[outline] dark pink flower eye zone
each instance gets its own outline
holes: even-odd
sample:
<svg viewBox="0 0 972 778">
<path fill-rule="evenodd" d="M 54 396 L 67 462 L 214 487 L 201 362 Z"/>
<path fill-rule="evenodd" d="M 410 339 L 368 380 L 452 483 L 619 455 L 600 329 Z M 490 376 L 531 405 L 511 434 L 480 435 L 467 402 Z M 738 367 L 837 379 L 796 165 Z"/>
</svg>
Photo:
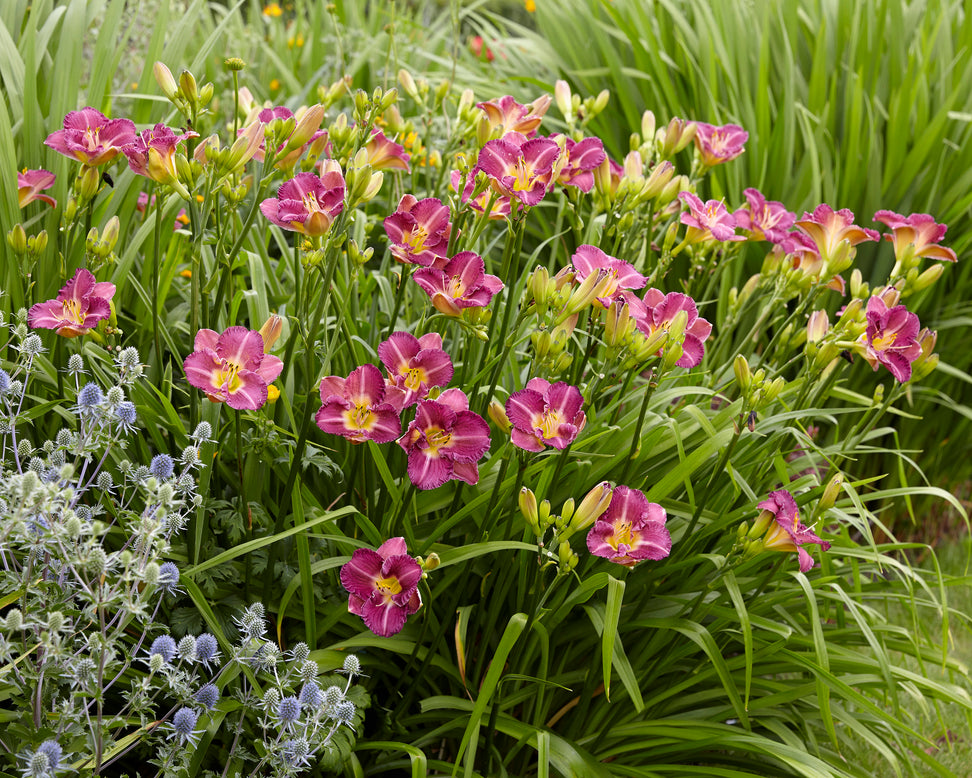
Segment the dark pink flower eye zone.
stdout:
<svg viewBox="0 0 972 778">
<path fill-rule="evenodd" d="M 397 408 L 386 400 L 386 389 L 384 380 L 379 369 L 372 364 L 365 364 L 351 372 L 347 378 L 331 376 L 322 379 L 320 386 L 321 407 L 316 414 L 315 421 L 322 431 L 343 436 L 355 444 L 371 440 L 377 443 L 386 443 L 395 440 L 401 433 L 401 423 Z"/>
<path fill-rule="evenodd" d="M 266 218 L 281 228 L 313 237 L 322 236 L 330 230 L 331 225 L 344 208 L 345 183 L 343 175 L 333 170 L 320 177 L 310 172 L 300 173 L 280 186 L 276 198 L 269 198 L 262 201 L 260 208 Z"/>
<path fill-rule="evenodd" d="M 592 554 L 606 558 L 613 562 L 631 567 L 643 560 L 659 560 L 669 556 L 672 544 L 670 534 L 666 526 L 666 512 L 659 504 L 649 502 L 641 491 L 620 485 L 613 490 L 610 503 L 607 509 L 593 525 L 587 537 L 588 549 Z"/>
<path fill-rule="evenodd" d="M 84 334 L 100 322 L 109 318 L 111 314 L 110 302 L 116 290 L 115 286 L 108 282 L 97 282 L 93 274 L 86 269 L 80 268 L 59 292 L 55 299 L 33 305 L 28 312 L 28 326 L 32 328 L 54 329 L 59 335 L 69 338 Z"/>
<path fill-rule="evenodd" d="M 680 217 L 681 223 L 686 225 L 690 228 L 687 237 L 692 243 L 710 239 L 721 241 L 741 241 L 746 239 L 735 234 L 736 220 L 728 211 L 722 201 L 710 200 L 703 204 L 701 200 L 693 193 L 687 191 L 683 191 L 678 193 L 678 199 L 689 208 L 689 212 L 683 212 Z"/>
<path fill-rule="evenodd" d="M 479 476 L 477 463 L 489 449 L 489 427 L 483 418 L 468 409 L 468 398 L 461 390 L 455 388 L 444 391 L 436 400 L 424 400 L 418 404 L 415 418 L 398 442 L 408 455 L 408 474 L 411 481 L 417 488 L 425 490 L 436 488 L 450 480 L 460 480 L 470 484 L 477 484 Z"/>
<path fill-rule="evenodd" d="M 194 343 L 194 351 L 184 360 L 184 369 L 189 383 L 205 392 L 212 402 L 224 402 L 234 410 L 256 410 L 264 406 L 268 398 L 268 387 L 281 373 L 284 364 L 279 358 L 265 353 L 263 337 L 257 332 L 241 326 L 232 326 L 220 333 L 207 329 L 202 329 L 197 332 Z"/>
<path fill-rule="evenodd" d="M 451 228 L 449 208 L 436 198 L 417 199 L 408 193 L 403 196 L 396 211 L 384 220 L 384 227 L 389 240 L 391 253 L 399 262 L 426 267 L 433 266 L 440 267 L 445 264 Z"/>
<path fill-rule="evenodd" d="M 431 387 L 447 385 L 452 378 L 454 370 L 451 358 L 442 348 L 442 339 L 438 333 L 429 333 L 419 338 L 407 332 L 395 332 L 378 346 L 378 355 L 389 374 L 389 384 L 397 390 L 400 395 L 397 403 L 390 390 L 387 401 L 401 408 L 407 407 L 425 398 Z"/>
<path fill-rule="evenodd" d="M 558 141 L 563 136 L 565 147 L 555 166 L 557 181 L 564 186 L 575 186 L 586 194 L 593 189 L 595 181 L 593 171 L 599 168 L 607 157 L 601 139 L 596 137 L 585 138 L 576 142 L 565 136 L 552 135 L 551 139 Z"/>
<path fill-rule="evenodd" d="M 720 126 L 716 126 L 701 122 L 694 122 L 696 129 L 694 140 L 703 166 L 710 167 L 729 161 L 741 155 L 745 150 L 745 144 L 748 139 L 748 132 L 738 125 L 731 124 Z"/>
<path fill-rule="evenodd" d="M 341 568 L 340 575 L 342 584 L 349 593 L 348 609 L 351 613 L 361 616 L 367 628 L 377 636 L 388 637 L 401 631 L 409 615 L 416 613 L 423 604 L 417 588 L 422 575 L 422 568 L 415 559 L 408 555 L 405 541 L 401 536 L 385 541 L 377 550 L 367 549 L 356 549 L 352 555 L 351 560 Z"/>
<path fill-rule="evenodd" d="M 783 204 L 777 201 L 766 201 L 764 195 L 755 188 L 747 188 L 743 191 L 747 199 L 747 207 L 738 209 L 733 215 L 738 227 L 750 233 L 750 240 L 756 241 L 765 240 L 775 244 L 783 244 L 787 239 L 790 228 L 794 225 L 796 218 L 795 214 L 787 210 Z"/>
<path fill-rule="evenodd" d="M 410 155 L 406 152 L 403 146 L 387 138 L 380 129 L 375 128 L 369 141 L 365 146 L 368 158 L 368 162 L 375 170 L 397 170 L 409 172 Z"/>
<path fill-rule="evenodd" d="M 162 123 L 158 123 L 153 128 L 145 130 L 136 136 L 132 142 L 123 149 L 131 169 L 137 174 L 164 183 L 169 179 L 164 177 L 164 171 L 172 178 L 176 178 L 175 155 L 178 145 L 189 138 L 198 137 L 198 133 L 191 131 L 178 134 Z"/>
<path fill-rule="evenodd" d="M 523 389 L 510 395 L 505 406 L 507 415 L 512 426 L 511 435 L 512 443 L 521 449 L 538 452 L 549 446 L 562 450 L 574 441 L 586 422 L 586 415 L 581 409 L 583 398 L 578 388 L 564 382 L 550 383 L 540 378 L 532 378 Z"/>
<path fill-rule="evenodd" d="M 571 260 L 575 273 L 575 281 L 581 283 L 589 276 L 594 274 L 610 280 L 610 284 L 602 297 L 597 298 L 597 302 L 604 308 L 608 308 L 613 300 L 620 298 L 623 291 L 643 288 L 647 282 L 647 278 L 635 270 L 634 266 L 623 260 L 608 255 L 596 246 L 584 244 L 578 247 Z"/>
<path fill-rule="evenodd" d="M 460 316 L 463 309 L 471 307 L 486 307 L 494 295 L 502 289 L 504 285 L 498 277 L 485 273 L 485 265 L 483 259 L 473 251 L 465 251 L 456 255 L 441 269 L 433 268 L 421 268 L 414 273 L 412 278 L 430 297 L 433 305 L 440 313 L 451 316 Z"/>
<path fill-rule="evenodd" d="M 806 544 L 819 544 L 824 551 L 829 549 L 831 544 L 823 540 L 801 522 L 798 507 L 792 495 L 786 490 L 778 490 L 770 493 L 766 500 L 756 506 L 775 520 L 770 526 L 763 539 L 764 547 L 770 550 L 784 552 L 797 552 L 801 572 L 807 572 L 815 565 L 811 556 L 802 546 Z"/>
<path fill-rule="evenodd" d="M 136 130 L 134 123 L 127 119 L 109 119 L 99 111 L 89 107 L 74 111 L 67 114 L 63 123 L 64 129 L 52 133 L 45 141 L 45 145 L 64 155 L 74 159 L 87 166 L 96 167 L 111 161 L 135 140 Z"/>
<path fill-rule="evenodd" d="M 876 371 L 880 363 L 885 366 L 900 383 L 910 380 L 912 373 L 912 364 L 921 354 L 922 350 L 918 339 L 920 323 L 917 315 L 908 311 L 904 305 L 899 305 L 889 308 L 880 296 L 874 295 L 868 301 L 866 312 L 867 326 L 864 337 L 865 343 L 865 357 Z"/>
<path fill-rule="evenodd" d="M 692 368 L 700 364 L 704 355 L 704 343 L 712 332 L 712 324 L 699 316 L 695 301 L 690 297 L 682 293 L 673 292 L 666 294 L 654 287 L 646 291 L 643 301 L 630 294 L 625 296 L 638 329 L 646 336 L 650 336 L 659 330 L 668 328 L 677 314 L 684 310 L 688 316 L 682 344 L 683 355 L 674 363 L 679 367 Z"/>
<path fill-rule="evenodd" d="M 507 95 L 494 100 L 478 103 L 477 107 L 483 110 L 491 132 L 497 128 L 501 128 L 500 138 L 511 132 L 521 133 L 528 138 L 533 137 L 552 101 L 552 96 L 544 95 L 528 105 L 519 104 L 512 96 Z"/>
<path fill-rule="evenodd" d="M 525 139 L 521 134 L 512 133 L 503 138 L 490 141 L 480 150 L 476 169 L 481 170 L 489 176 L 496 191 L 505 196 L 517 199 L 525 206 L 534 206 L 541 201 L 549 188 L 553 174 L 553 166 L 560 154 L 560 147 L 553 141 L 546 138 Z"/>
</svg>

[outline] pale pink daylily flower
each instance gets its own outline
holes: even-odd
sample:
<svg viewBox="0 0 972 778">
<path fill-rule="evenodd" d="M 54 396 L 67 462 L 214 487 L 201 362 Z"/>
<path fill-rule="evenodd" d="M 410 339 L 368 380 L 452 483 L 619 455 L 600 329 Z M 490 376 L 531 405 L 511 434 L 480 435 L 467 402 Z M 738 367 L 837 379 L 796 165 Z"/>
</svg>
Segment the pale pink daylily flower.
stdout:
<svg viewBox="0 0 972 778">
<path fill-rule="evenodd" d="M 328 171 L 321 177 L 309 172 L 300 173 L 280 186 L 276 198 L 265 199 L 261 204 L 260 208 L 266 218 L 280 227 L 312 237 L 318 237 L 327 233 L 333 222 L 344 208 L 345 184 L 343 176 L 338 171 Z"/>
<path fill-rule="evenodd" d="M 315 420 L 321 431 L 342 436 L 354 443 L 361 443 L 371 439 L 378 444 L 394 441 L 401 434 L 401 423 L 398 409 L 386 399 L 386 385 L 379 369 L 372 364 L 365 364 L 352 371 L 347 378 L 331 376 L 322 379 L 320 386 L 321 407 L 316 414 Z"/>
<path fill-rule="evenodd" d="M 686 191 L 680 191 L 677 198 L 690 209 L 686 212 L 682 212 L 680 219 L 681 223 L 689 227 L 685 239 L 690 243 L 695 243 L 711 239 L 722 241 L 744 241 L 744 237 L 735 235 L 736 220 L 728 211 L 724 203 L 713 199 L 704 203 L 693 193 Z"/>
<path fill-rule="evenodd" d="M 445 266 L 451 228 L 449 207 L 437 198 L 426 198 L 418 201 L 412 194 L 406 194 L 402 198 L 395 212 L 383 220 L 384 227 L 389 240 L 391 253 L 399 262 L 427 267 L 431 266 L 440 267 Z"/>
<path fill-rule="evenodd" d="M 453 256 L 441 270 L 433 267 L 418 269 L 411 277 L 430 297 L 433 305 L 441 314 L 458 317 L 466 307 L 486 307 L 495 294 L 505 287 L 498 277 L 485 273 L 485 265 L 483 259 L 473 251 L 465 251 Z"/>
<path fill-rule="evenodd" d="M 504 138 L 490 141 L 480 150 L 476 168 L 486 173 L 496 191 L 505 196 L 519 200 L 524 206 L 534 206 L 541 201 L 550 187 L 553 176 L 553 167 L 561 152 L 560 147 L 553 141 L 546 138 L 527 139 L 518 133 L 508 133 Z"/>
<path fill-rule="evenodd" d="M 649 502 L 642 492 L 620 484 L 613 489 L 609 506 L 593 525 L 587 537 L 587 545 L 590 553 L 606 558 L 615 563 L 631 567 L 644 560 L 661 560 L 670 554 L 672 543 L 666 524 L 666 512 L 659 504 Z"/>
<path fill-rule="evenodd" d="M 137 135 L 133 142 L 125 147 L 123 151 L 133 172 L 162 184 L 172 185 L 187 200 L 190 193 L 180 181 L 175 158 L 178 145 L 189 138 L 198 137 L 198 133 L 191 131 L 178 134 L 162 123 L 158 123 L 152 129 L 148 129 Z"/>
<path fill-rule="evenodd" d="M 450 480 L 459 480 L 472 485 L 478 482 L 479 476 L 477 463 L 489 449 L 489 427 L 483 418 L 469 409 L 468 398 L 459 388 L 444 390 L 435 400 L 424 400 L 418 403 L 415 418 L 398 442 L 408 455 L 407 471 L 411 482 L 421 490 L 434 489 Z"/>
<path fill-rule="evenodd" d="M 200 329 L 195 336 L 193 352 L 184 360 L 184 370 L 191 385 L 204 391 L 212 402 L 224 402 L 234 410 L 258 410 L 268 401 L 268 386 L 280 375 L 284 364 L 279 358 L 265 353 L 263 335 L 242 326 L 232 326 L 220 333 L 207 329 Z"/>
<path fill-rule="evenodd" d="M 544 379 L 537 377 L 528 381 L 524 389 L 513 393 L 507 400 L 505 408 L 508 419 L 512 425 L 511 440 L 514 445 L 524 450 L 538 452 L 549 446 L 559 449 L 564 449 L 573 442 L 586 423 L 586 414 L 582 411 L 583 397 L 577 388 L 565 382 L 550 383 Z"/>
<path fill-rule="evenodd" d="M 682 293 L 674 292 L 666 294 L 655 288 L 649 288 L 641 300 L 632 294 L 625 294 L 624 298 L 629 305 L 630 314 L 639 330 L 646 336 L 650 337 L 660 330 L 667 330 L 677 314 L 681 311 L 686 311 L 687 318 L 682 345 L 682 355 L 675 363 L 678 367 L 693 368 L 700 364 L 704 355 L 704 343 L 711 333 L 712 324 L 698 315 L 697 305 L 691 297 Z"/>
<path fill-rule="evenodd" d="M 602 297 L 596 298 L 596 302 L 605 309 L 609 307 L 612 301 L 619 298 L 624 290 L 643 289 L 648 279 L 635 270 L 634 266 L 623 260 L 608 255 L 596 246 L 585 244 L 578 247 L 571 259 L 571 263 L 574 269 L 574 280 L 580 284 L 589 276 L 593 274 L 610 281 Z"/>
<path fill-rule="evenodd" d="M 748 132 L 738 125 L 731 124 L 720 126 L 716 126 L 701 122 L 694 122 L 696 130 L 694 139 L 699 156 L 703 165 L 708 168 L 734 159 L 742 154 L 745 150 L 745 144 L 748 139 Z"/>
<path fill-rule="evenodd" d="M 340 576 L 342 584 L 349 593 L 348 610 L 353 614 L 361 616 L 367 628 L 378 636 L 389 637 L 401 631 L 408 617 L 418 611 L 422 604 L 417 586 L 422 576 L 422 569 L 418 562 L 408 555 L 405 540 L 400 536 L 385 541 L 377 550 L 359 548 L 354 551 L 350 561 L 341 567 Z"/>
<path fill-rule="evenodd" d="M 56 207 L 56 200 L 51 196 L 42 194 L 43 191 L 52 187 L 56 178 L 55 174 L 43 169 L 20 171 L 17 176 L 18 202 L 19 207 L 23 208 L 31 202 L 39 200 L 46 203 L 52 207 Z"/>
<path fill-rule="evenodd" d="M 552 101 L 551 95 L 543 95 L 532 103 L 527 105 L 518 104 L 512 96 L 507 95 L 494 100 L 478 103 L 477 107 L 483 111 L 489 124 L 490 135 L 498 126 L 501 130 L 499 137 L 503 137 L 512 132 L 520 133 L 528 138 L 533 137 Z"/>
<path fill-rule="evenodd" d="M 32 328 L 54 329 L 59 335 L 70 338 L 84 334 L 111 315 L 110 301 L 116 290 L 114 284 L 107 282 L 97 282 L 94 275 L 88 270 L 81 268 L 76 271 L 74 275 L 60 291 L 55 299 L 33 305 L 28 312 L 28 326 Z"/>
<path fill-rule="evenodd" d="M 923 257 L 952 262 L 957 261 L 956 253 L 950 248 L 939 245 L 947 230 L 947 225 L 935 223 L 934 217 L 928 214 L 915 213 L 906 217 L 889 210 L 879 210 L 874 217 L 874 221 L 883 223 L 892 229 L 892 234 L 885 234 L 885 239 L 893 243 L 895 254 L 899 259 L 910 249 L 912 257 Z"/>
<path fill-rule="evenodd" d="M 87 107 L 80 110 L 68 113 L 63 122 L 64 129 L 52 133 L 45 141 L 45 145 L 64 155 L 74 159 L 89 167 L 96 167 L 111 161 L 128 145 L 135 140 L 136 130 L 134 123 L 127 119 L 109 119 L 94 108 Z"/>
<path fill-rule="evenodd" d="M 317 105 L 301 109 L 295 114 L 283 105 L 261 110 L 257 116 L 257 120 L 266 126 L 277 120 L 286 120 L 291 118 L 295 120 L 294 128 L 290 135 L 278 144 L 273 161 L 274 167 L 283 171 L 291 171 L 306 150 L 310 159 L 315 159 L 327 150 L 329 141 L 327 131 L 319 128 L 325 114 L 323 106 Z M 260 162 L 265 161 L 266 145 L 265 139 L 252 156 Z"/>
<path fill-rule="evenodd" d="M 824 551 L 829 549 L 831 544 L 823 540 L 801 522 L 798 507 L 792 495 L 787 490 L 778 490 L 770 493 L 769 497 L 756 506 L 763 511 L 754 528 L 758 531 L 765 525 L 767 528 L 763 537 L 763 547 L 769 550 L 787 553 L 797 552 L 801 572 L 808 572 L 815 564 L 810 554 L 802 546 L 808 544 L 819 544 Z"/>
<path fill-rule="evenodd" d="M 832 259 L 840 245 L 845 240 L 853 247 L 864 241 L 878 241 L 880 236 L 878 232 L 854 224 L 854 214 L 848 208 L 835 211 L 827 204 L 820 204 L 812 213 L 804 212 L 802 218 L 796 222 L 796 226 L 809 236 L 814 242 L 821 257 L 825 260 Z"/>
<path fill-rule="evenodd" d="M 375 170 L 397 170 L 409 172 L 410 155 L 405 150 L 403 146 L 388 139 L 380 129 L 375 128 L 370 139 L 365 146 L 368 164 Z"/>
<path fill-rule="evenodd" d="M 921 356 L 922 348 L 918 340 L 920 325 L 917 315 L 908 311 L 904 305 L 896 305 L 889 308 L 882 297 L 875 295 L 868 300 L 866 312 L 867 327 L 863 337 L 865 350 L 864 356 L 875 371 L 882 363 L 900 383 L 910 380 L 912 372 L 912 363 Z"/>
<path fill-rule="evenodd" d="M 795 214 L 787 210 L 783 204 L 777 201 L 767 201 L 762 193 L 754 188 L 748 188 L 744 190 L 748 205 L 735 211 L 733 215 L 736 222 L 736 226 L 750 233 L 749 239 L 753 241 L 765 240 L 778 245 L 785 243 L 796 218 Z"/>
<path fill-rule="evenodd" d="M 589 193 L 594 187 L 594 170 L 598 169 L 607 157 L 601 139 L 596 137 L 588 137 L 576 142 L 567 136 L 553 135 L 549 138 L 559 143 L 563 136 L 564 149 L 554 166 L 555 178 L 560 185 L 576 187 L 585 193 Z"/>
<path fill-rule="evenodd" d="M 377 347 L 378 355 L 389 376 L 386 400 L 399 409 L 408 407 L 426 398 L 431 388 L 446 386 L 453 377 L 454 370 L 451 358 L 442 348 L 442 337 L 437 333 L 428 333 L 419 338 L 407 332 L 400 331 L 393 333 Z"/>
</svg>

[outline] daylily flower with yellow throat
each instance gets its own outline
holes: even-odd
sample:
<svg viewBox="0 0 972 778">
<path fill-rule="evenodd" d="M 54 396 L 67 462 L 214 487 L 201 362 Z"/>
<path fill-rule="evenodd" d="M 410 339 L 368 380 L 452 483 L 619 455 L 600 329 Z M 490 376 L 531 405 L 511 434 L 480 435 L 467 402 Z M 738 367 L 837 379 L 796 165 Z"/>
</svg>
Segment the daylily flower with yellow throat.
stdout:
<svg viewBox="0 0 972 778">
<path fill-rule="evenodd" d="M 55 174 L 43 169 L 30 170 L 26 169 L 17 175 L 18 199 L 19 208 L 23 208 L 31 202 L 38 200 L 45 202 L 52 207 L 56 207 L 56 200 L 48 195 L 41 194 L 41 192 L 53 186 L 56 178 Z"/>
<path fill-rule="evenodd" d="M 110 301 L 116 290 L 114 284 L 107 282 L 97 282 L 93 274 L 81 267 L 60 291 L 55 299 L 33 305 L 28 312 L 28 326 L 33 328 L 55 329 L 59 335 L 70 338 L 84 334 L 111 315 Z"/>
<path fill-rule="evenodd" d="M 184 370 L 191 385 L 204 391 L 212 402 L 226 402 L 229 407 L 238 410 L 258 410 L 268 401 L 268 387 L 281 373 L 284 364 L 279 358 L 265 353 L 265 347 L 262 335 L 243 326 L 232 326 L 220 333 L 207 329 L 200 329 L 195 336 L 193 352 L 184 360 Z"/>
<path fill-rule="evenodd" d="M 345 182 L 340 172 L 328 171 L 320 177 L 310 172 L 300 173 L 280 186 L 276 198 L 265 199 L 260 206 L 262 212 L 271 222 L 285 229 L 301 233 L 310 237 L 319 237 L 326 234 L 334 221 L 344 208 Z"/>
</svg>

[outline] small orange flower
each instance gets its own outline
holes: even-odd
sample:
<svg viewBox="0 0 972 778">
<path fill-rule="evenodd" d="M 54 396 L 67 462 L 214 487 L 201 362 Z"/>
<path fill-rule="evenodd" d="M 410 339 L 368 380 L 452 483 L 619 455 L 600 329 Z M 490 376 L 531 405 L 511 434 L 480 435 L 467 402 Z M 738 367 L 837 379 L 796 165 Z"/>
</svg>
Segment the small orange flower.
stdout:
<svg viewBox="0 0 972 778">
<path fill-rule="evenodd" d="M 180 276 L 188 279 L 192 277 L 192 270 L 190 269 L 185 269 L 181 271 L 180 272 Z"/>
<path fill-rule="evenodd" d="M 536 10 L 536 5 L 535 0 L 525 0 L 525 10 L 529 13 L 534 13 Z"/>
<path fill-rule="evenodd" d="M 283 11 L 279 4 L 273 1 L 263 8 L 263 14 L 264 16 L 276 18 L 282 15 Z"/>
<path fill-rule="evenodd" d="M 269 88 L 272 91 L 278 91 L 280 88 L 280 81 L 275 78 L 270 81 Z"/>
</svg>

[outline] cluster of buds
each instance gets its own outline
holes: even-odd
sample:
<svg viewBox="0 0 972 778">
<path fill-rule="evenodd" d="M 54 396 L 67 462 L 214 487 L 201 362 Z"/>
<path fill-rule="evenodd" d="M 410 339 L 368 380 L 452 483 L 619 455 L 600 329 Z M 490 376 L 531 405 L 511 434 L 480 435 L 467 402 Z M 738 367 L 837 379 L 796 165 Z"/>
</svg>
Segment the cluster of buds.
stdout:
<svg viewBox="0 0 972 778">
<path fill-rule="evenodd" d="M 212 83 L 207 83 L 199 87 L 192 73 L 188 69 L 183 69 L 177 82 L 167 66 L 161 62 L 156 62 L 153 69 L 156 80 L 163 93 L 189 121 L 194 121 L 212 100 L 214 92 L 214 87 Z"/>
<path fill-rule="evenodd" d="M 347 208 L 352 209 L 373 199 L 377 194 L 383 182 L 383 171 L 374 169 L 369 162 L 369 154 L 367 148 L 361 148 L 349 163 L 344 174 L 345 178 L 347 195 Z M 325 160 L 323 171 L 334 170 L 340 171 L 340 165 L 333 160 Z"/>
<path fill-rule="evenodd" d="M 778 397 L 785 385 L 784 379 L 780 376 L 770 381 L 764 369 L 760 368 L 752 372 L 745 356 L 738 354 L 733 363 L 733 368 L 743 401 L 743 412 L 744 422 L 750 431 L 754 430 L 758 412 L 768 406 Z"/>
<path fill-rule="evenodd" d="M 623 211 L 618 229 L 629 229 L 634 221 L 633 210 L 650 202 L 659 211 L 674 202 L 679 192 L 689 188 L 689 179 L 683 175 L 675 175 L 675 169 L 670 161 L 662 160 L 651 166 L 649 174 L 645 174 L 646 161 L 651 155 L 636 149 L 629 152 L 620 166 L 607 157 L 594 172 L 595 188 L 594 193 L 595 203 L 601 210 L 608 210 L 614 205 Z M 634 136 L 632 140 L 636 142 L 638 138 Z"/>
<path fill-rule="evenodd" d="M 40 231 L 37 235 L 28 236 L 22 224 L 18 223 L 6 234 L 7 242 L 14 254 L 18 259 L 18 265 L 22 273 L 28 273 L 38 258 L 46 249 L 48 242 L 48 236 L 45 230 Z"/>
<path fill-rule="evenodd" d="M 610 92 L 606 89 L 601 91 L 597 96 L 590 96 L 583 99 L 578 94 L 572 94 L 569 84 L 563 80 L 558 80 L 555 85 L 554 98 L 556 104 L 575 137 L 575 140 L 579 140 L 582 134 L 576 129 L 586 125 L 606 108 L 610 98 Z"/>
<path fill-rule="evenodd" d="M 120 221 L 117 216 L 113 216 L 107 222 L 100 235 L 97 228 L 92 227 L 86 238 L 86 257 L 89 269 L 97 269 L 104 265 L 112 263 L 117 259 L 113 251 L 118 239 L 120 228 Z"/>
<path fill-rule="evenodd" d="M 225 195 L 230 199 L 237 202 L 234 191 L 236 188 L 229 184 L 229 179 L 242 172 L 245 165 L 257 154 L 264 139 L 264 133 L 259 122 L 255 122 L 246 126 L 230 147 L 222 148 L 219 136 L 214 134 L 204 139 L 197 147 L 194 153 L 194 158 L 200 165 L 213 167 L 216 184 L 223 182 Z"/>
</svg>

